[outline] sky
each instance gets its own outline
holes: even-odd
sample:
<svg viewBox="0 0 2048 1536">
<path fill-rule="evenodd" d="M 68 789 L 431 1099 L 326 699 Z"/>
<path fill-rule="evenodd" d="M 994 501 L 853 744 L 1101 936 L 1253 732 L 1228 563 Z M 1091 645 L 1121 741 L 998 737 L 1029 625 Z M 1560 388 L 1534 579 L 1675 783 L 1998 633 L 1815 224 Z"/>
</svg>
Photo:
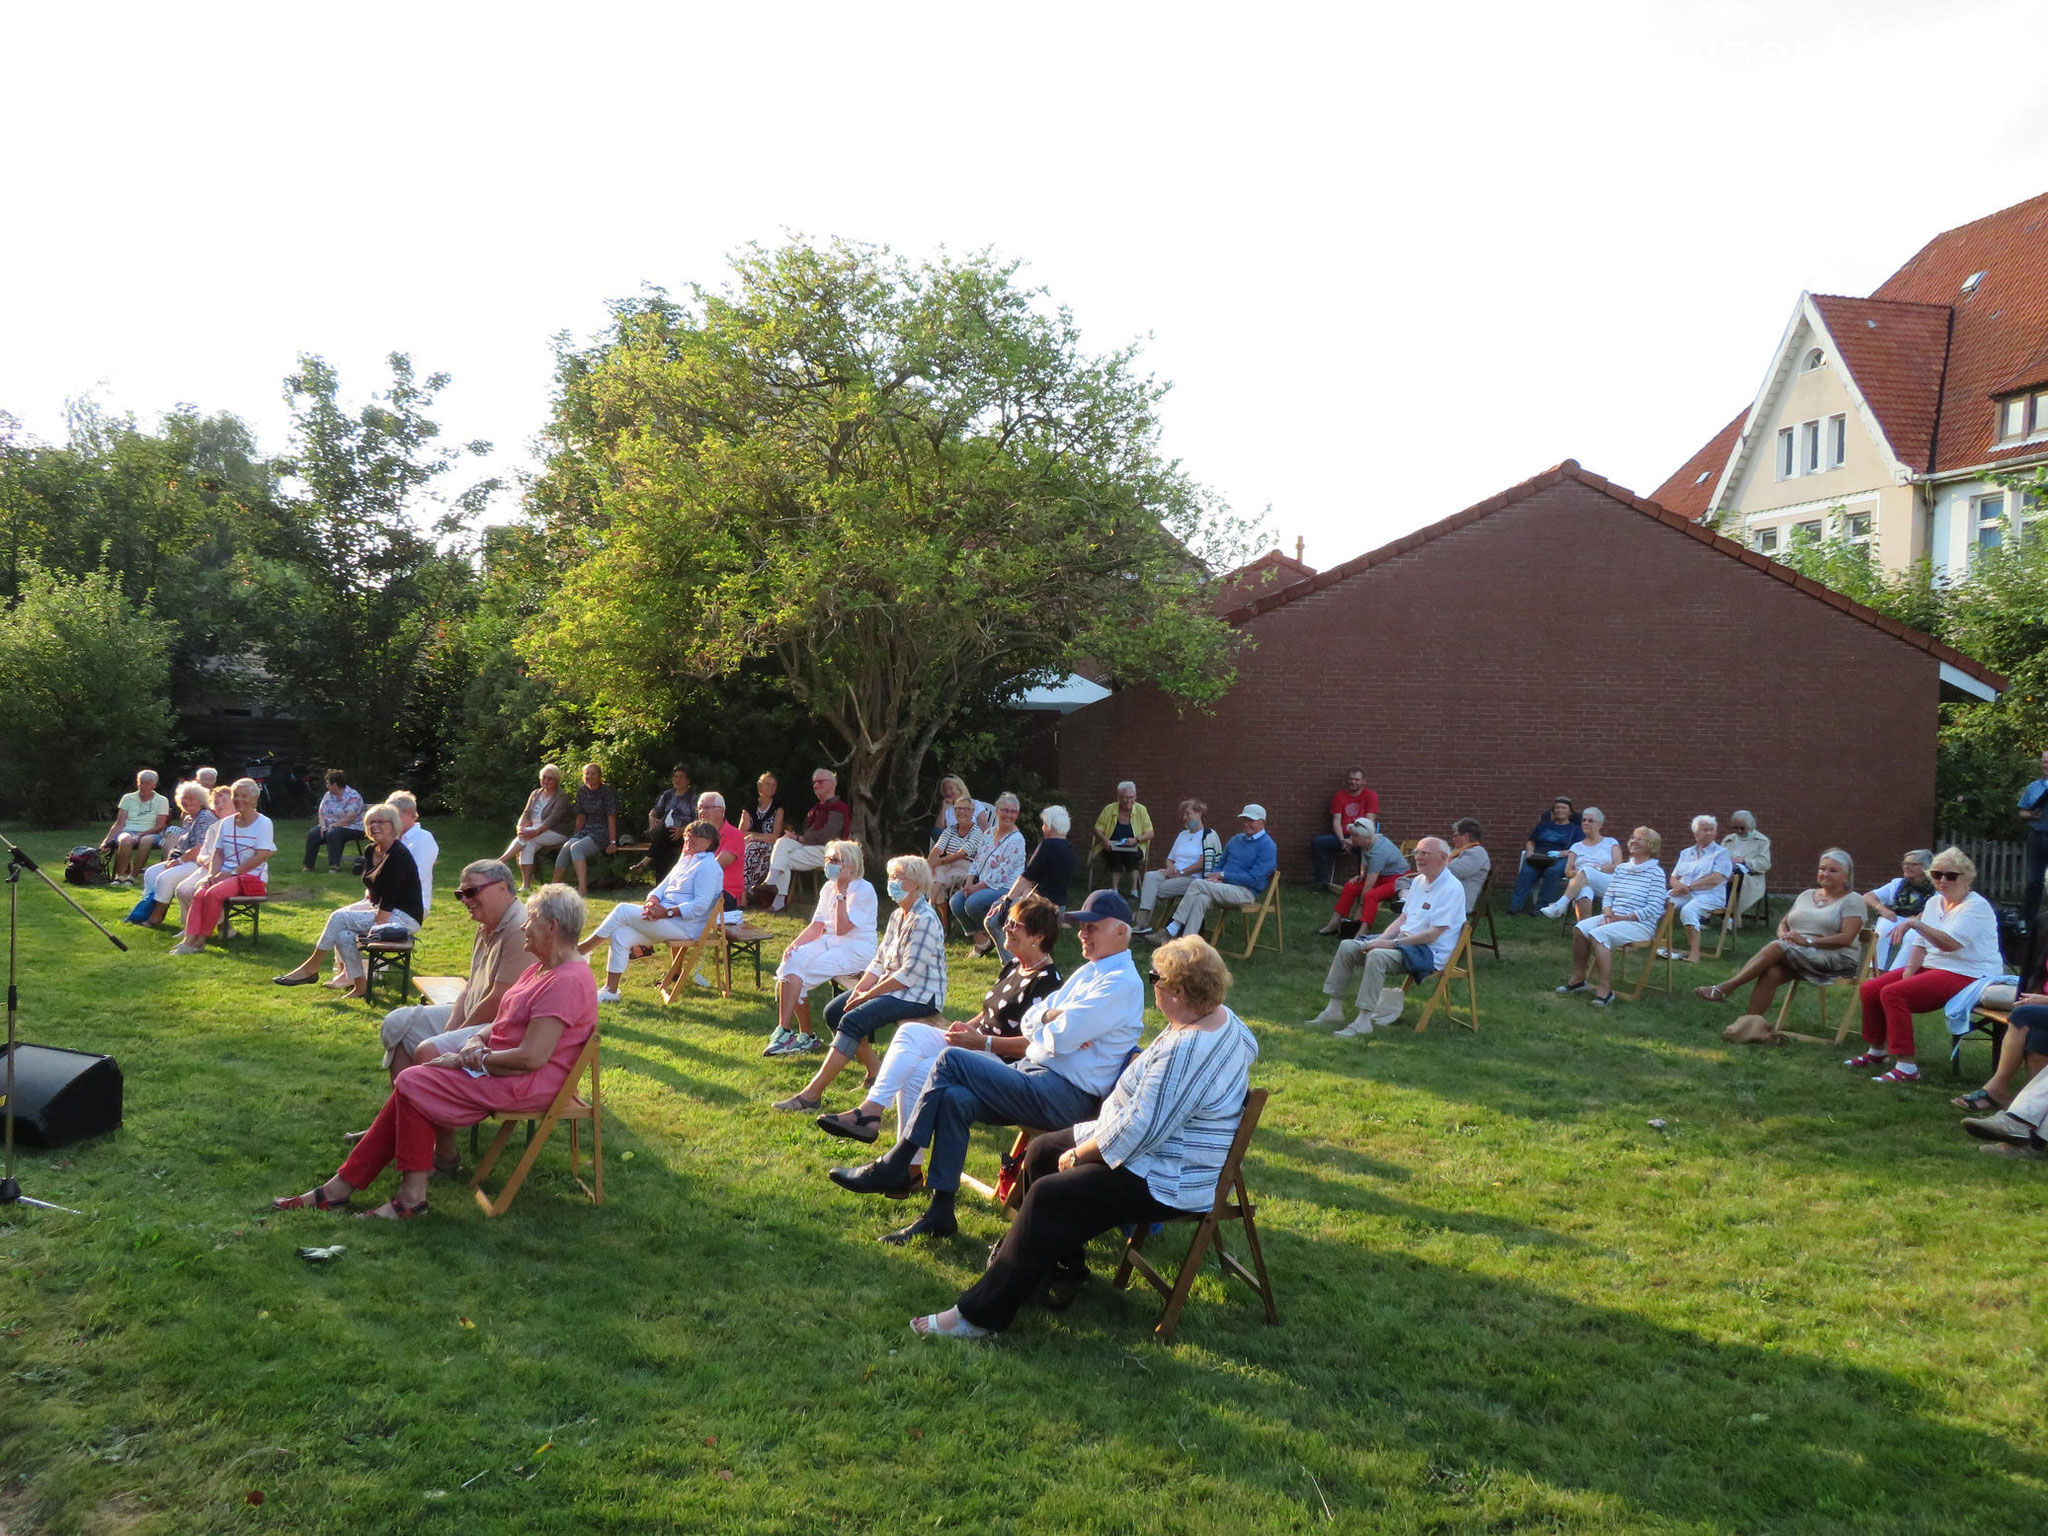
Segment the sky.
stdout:
<svg viewBox="0 0 2048 1536">
<path fill-rule="evenodd" d="M 2048 8 L 2022 3 L 1847 3 L 1380 6 L 1093 4 L 462 4 L 33 6 L 14 0 L 4 26 L 7 87 L 0 95 L 0 406 L 41 439 L 62 440 L 67 400 L 88 397 L 146 423 L 177 404 L 242 415 L 271 452 L 288 441 L 281 381 L 302 351 L 327 357 L 355 401 L 379 386 L 390 351 L 453 376 L 437 411 L 450 435 L 498 445 L 485 469 L 516 476 L 548 416 L 554 336 L 593 337 L 614 297 L 723 281 L 730 253 L 748 242 L 844 236 L 915 256 L 992 248 L 1075 313 L 1093 350 L 1142 341 L 1145 368 L 1174 386 L 1163 407 L 1165 449 L 1239 513 L 1267 513 L 1272 541 L 1326 568 L 1570 458 L 1647 494 L 1752 398 L 1800 290 L 1865 294 L 1936 233 L 2048 189 L 2048 98 L 2003 61 L 2041 57 Z"/>
</svg>

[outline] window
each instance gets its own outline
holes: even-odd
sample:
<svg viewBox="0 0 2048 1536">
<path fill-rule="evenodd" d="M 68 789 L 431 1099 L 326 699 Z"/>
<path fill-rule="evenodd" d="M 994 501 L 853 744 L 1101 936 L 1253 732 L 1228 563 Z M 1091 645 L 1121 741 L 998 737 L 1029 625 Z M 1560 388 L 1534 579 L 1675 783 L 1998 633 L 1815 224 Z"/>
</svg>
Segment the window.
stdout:
<svg viewBox="0 0 2048 1536">
<path fill-rule="evenodd" d="M 1996 549 L 2004 542 L 2005 495 L 1999 494 L 1973 496 L 1971 504 L 1971 522 L 1974 546 L 1981 550 Z"/>
<path fill-rule="evenodd" d="M 1766 555 L 1776 552 L 1779 534 L 1777 528 L 1764 528 L 1756 531 L 1753 538 L 1754 546 L 1757 551 Z"/>
<path fill-rule="evenodd" d="M 1846 414 L 1840 414 L 1827 418 L 1826 461 L 1829 468 L 1838 467 L 1844 464 L 1846 459 Z"/>
<path fill-rule="evenodd" d="M 1814 544 L 1819 542 L 1823 533 L 1823 524 L 1821 520 L 1816 519 L 1793 524 L 1791 531 L 1791 542 L 1798 544 Z"/>
<path fill-rule="evenodd" d="M 1806 355 L 1804 363 L 1804 371 L 1815 371 L 1824 365 L 1824 356 L 1821 349 L 1816 348 L 1809 351 Z"/>
<path fill-rule="evenodd" d="M 1846 514 L 1843 519 L 1842 530 L 1844 538 L 1852 544 L 1868 543 L 1873 527 L 1873 514 L 1868 512 Z"/>
<path fill-rule="evenodd" d="M 1777 439 L 1777 459 L 1776 478 L 1781 479 L 1790 478 L 1796 473 L 1794 431 L 1790 427 L 1779 431 Z"/>
<path fill-rule="evenodd" d="M 2028 397 L 2019 397 L 2002 402 L 1999 407 L 1998 428 L 1998 438 L 2002 441 L 2020 438 L 2028 435 Z"/>
<path fill-rule="evenodd" d="M 1822 438 L 1820 421 L 1805 422 L 1800 429 L 1802 450 L 1801 455 L 1802 473 L 1816 473 L 1821 467 Z"/>
</svg>

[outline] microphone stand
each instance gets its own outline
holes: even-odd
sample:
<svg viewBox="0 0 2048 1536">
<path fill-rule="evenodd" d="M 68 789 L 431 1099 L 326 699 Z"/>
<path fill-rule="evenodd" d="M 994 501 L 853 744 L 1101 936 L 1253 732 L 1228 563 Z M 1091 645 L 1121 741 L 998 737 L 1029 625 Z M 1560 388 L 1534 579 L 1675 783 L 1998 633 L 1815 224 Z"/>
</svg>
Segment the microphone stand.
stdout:
<svg viewBox="0 0 2048 1536">
<path fill-rule="evenodd" d="M 21 848 L 1 835 L 0 844 L 8 849 L 9 930 L 6 1005 L 6 1047 L 4 1131 L 4 1174 L 0 1174 L 0 1207 L 24 1205 L 76 1215 L 82 1212 L 23 1195 L 15 1176 L 15 1079 L 18 1005 L 17 968 L 18 897 L 20 875 L 24 870 L 33 874 L 104 935 L 115 948 L 125 953 L 127 946 L 49 878 Z"/>
</svg>

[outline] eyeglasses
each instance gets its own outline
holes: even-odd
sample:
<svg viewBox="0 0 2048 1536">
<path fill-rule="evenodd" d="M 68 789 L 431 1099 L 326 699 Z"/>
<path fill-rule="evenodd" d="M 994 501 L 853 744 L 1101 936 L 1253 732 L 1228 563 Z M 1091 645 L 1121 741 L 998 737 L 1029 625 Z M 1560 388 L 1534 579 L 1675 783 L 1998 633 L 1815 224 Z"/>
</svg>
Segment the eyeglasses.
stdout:
<svg viewBox="0 0 2048 1536">
<path fill-rule="evenodd" d="M 1161 984 L 1162 979 L 1156 971 L 1148 968 L 1145 977 L 1148 984 L 1156 985 Z"/>
<path fill-rule="evenodd" d="M 458 887 L 455 893 L 460 900 L 469 901 L 479 899 L 485 887 L 475 886 Z"/>
<path fill-rule="evenodd" d="M 1937 870 L 1931 872 L 1931 879 L 1938 881 L 1958 880 L 1964 878 L 1960 871 L 1949 871 Z"/>
</svg>

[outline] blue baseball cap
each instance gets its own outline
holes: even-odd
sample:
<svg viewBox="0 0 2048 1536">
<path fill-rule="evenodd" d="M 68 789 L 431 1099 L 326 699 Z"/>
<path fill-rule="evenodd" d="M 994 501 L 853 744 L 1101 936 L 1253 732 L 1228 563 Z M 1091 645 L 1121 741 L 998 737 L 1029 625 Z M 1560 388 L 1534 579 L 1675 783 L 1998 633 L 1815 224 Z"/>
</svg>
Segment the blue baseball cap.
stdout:
<svg viewBox="0 0 2048 1536">
<path fill-rule="evenodd" d="M 1128 925 L 1132 922 L 1133 913 L 1124 898 L 1115 890 L 1101 889 L 1091 892 L 1079 910 L 1063 912 L 1063 918 L 1067 923 L 1076 925 L 1104 920 L 1115 920 Z"/>
</svg>

